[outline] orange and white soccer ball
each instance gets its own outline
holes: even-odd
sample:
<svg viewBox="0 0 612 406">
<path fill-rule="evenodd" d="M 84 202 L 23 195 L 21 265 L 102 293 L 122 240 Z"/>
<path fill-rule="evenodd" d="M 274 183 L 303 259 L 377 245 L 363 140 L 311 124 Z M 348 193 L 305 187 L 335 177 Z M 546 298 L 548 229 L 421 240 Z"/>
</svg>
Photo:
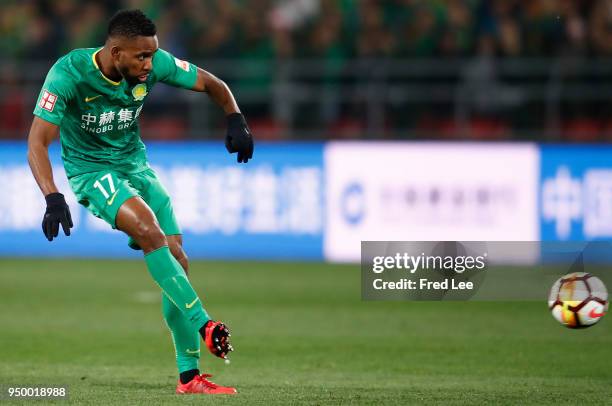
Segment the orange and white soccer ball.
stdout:
<svg viewBox="0 0 612 406">
<path fill-rule="evenodd" d="M 604 316 L 608 309 L 608 294 L 605 285 L 599 278 L 588 273 L 580 272 L 576 272 L 564 276 L 556 281 L 552 287 L 549 296 L 548 304 L 554 318 L 564 325 L 569 328 L 583 328 L 591 326 L 595 324 Z"/>
</svg>

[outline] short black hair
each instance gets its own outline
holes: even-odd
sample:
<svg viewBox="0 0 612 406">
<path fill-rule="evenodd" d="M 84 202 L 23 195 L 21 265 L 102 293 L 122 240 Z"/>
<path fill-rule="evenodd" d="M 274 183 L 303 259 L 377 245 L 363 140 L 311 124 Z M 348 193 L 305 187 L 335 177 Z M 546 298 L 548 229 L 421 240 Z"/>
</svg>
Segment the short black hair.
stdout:
<svg viewBox="0 0 612 406">
<path fill-rule="evenodd" d="M 138 36 L 152 36 L 156 35 L 156 26 L 140 9 L 127 9 L 118 11 L 110 20 L 108 26 L 108 37 L 117 36 L 122 36 L 130 38 Z"/>
</svg>

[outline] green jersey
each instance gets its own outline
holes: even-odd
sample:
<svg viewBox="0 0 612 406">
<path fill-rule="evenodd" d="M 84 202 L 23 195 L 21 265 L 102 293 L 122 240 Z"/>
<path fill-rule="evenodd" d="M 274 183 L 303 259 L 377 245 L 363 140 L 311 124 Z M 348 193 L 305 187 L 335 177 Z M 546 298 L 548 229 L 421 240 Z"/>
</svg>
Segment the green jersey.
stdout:
<svg viewBox="0 0 612 406">
<path fill-rule="evenodd" d="M 196 82 L 197 70 L 195 66 L 185 61 L 181 61 L 162 49 L 155 53 L 152 61 L 153 67 L 144 83 L 130 84 L 125 80 L 118 82 L 113 81 L 103 75 L 96 62 L 95 55 L 101 48 L 75 49 L 58 60 L 50 70 L 42 87 L 34 113 L 38 117 L 59 126 L 63 160 L 66 173 L 69 178 L 80 174 L 101 171 L 112 166 L 113 170 L 127 173 L 137 173 L 148 169 L 145 146 L 141 141 L 138 120 L 145 100 L 156 82 L 163 82 L 176 87 L 193 88 Z"/>
</svg>

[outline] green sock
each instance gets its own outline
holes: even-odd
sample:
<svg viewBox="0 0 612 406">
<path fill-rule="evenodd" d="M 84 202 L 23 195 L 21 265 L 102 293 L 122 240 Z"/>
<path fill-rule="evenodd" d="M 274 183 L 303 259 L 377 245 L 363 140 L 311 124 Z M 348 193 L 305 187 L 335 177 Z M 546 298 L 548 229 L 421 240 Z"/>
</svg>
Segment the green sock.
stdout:
<svg viewBox="0 0 612 406">
<path fill-rule="evenodd" d="M 210 318 L 204 309 L 201 302 L 186 276 L 185 272 L 179 263 L 172 255 L 168 247 L 165 246 L 145 254 L 145 260 L 149 271 L 154 280 L 161 288 L 163 292 L 167 297 L 180 311 L 183 315 L 192 325 L 195 331 L 199 330 Z"/>
<path fill-rule="evenodd" d="M 176 360 L 179 373 L 195 369 L 199 369 L 200 347 L 200 340 L 199 333 L 180 311 L 168 298 L 163 292 L 162 295 L 162 309 L 163 315 L 172 337 L 176 355 Z"/>
</svg>

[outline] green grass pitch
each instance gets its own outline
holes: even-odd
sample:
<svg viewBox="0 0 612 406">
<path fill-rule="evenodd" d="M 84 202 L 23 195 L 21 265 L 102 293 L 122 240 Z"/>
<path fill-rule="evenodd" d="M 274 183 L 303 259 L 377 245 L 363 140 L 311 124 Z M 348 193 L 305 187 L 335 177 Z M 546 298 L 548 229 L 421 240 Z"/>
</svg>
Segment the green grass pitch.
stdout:
<svg viewBox="0 0 612 406">
<path fill-rule="evenodd" d="M 363 302 L 360 298 L 360 278 L 358 266 L 299 263 L 192 262 L 191 278 L 211 315 L 229 323 L 235 349 L 230 366 L 203 351 L 202 370 L 214 374 L 213 381 L 238 387 L 239 393 L 236 397 L 174 396 L 176 379 L 171 340 L 161 317 L 158 291 L 141 261 L 0 259 L 0 386 L 69 384 L 70 403 L 103 404 L 349 404 L 604 404 L 612 400 L 612 318 L 586 330 L 568 330 L 557 323 L 547 311 L 545 302 Z"/>
</svg>

